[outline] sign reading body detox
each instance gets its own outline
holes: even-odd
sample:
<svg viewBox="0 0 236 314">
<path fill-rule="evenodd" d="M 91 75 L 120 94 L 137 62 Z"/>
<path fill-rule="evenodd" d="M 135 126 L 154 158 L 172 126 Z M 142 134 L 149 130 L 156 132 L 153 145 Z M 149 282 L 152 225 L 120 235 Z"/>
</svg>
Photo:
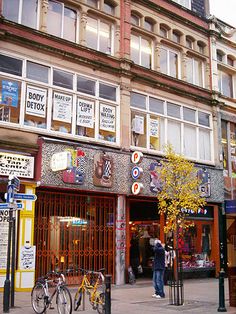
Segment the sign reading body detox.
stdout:
<svg viewBox="0 0 236 314">
<path fill-rule="evenodd" d="M 46 106 L 47 90 L 43 89 L 40 89 L 33 86 L 27 86 L 26 101 L 26 114 L 33 115 L 33 116 L 46 117 Z"/>
</svg>

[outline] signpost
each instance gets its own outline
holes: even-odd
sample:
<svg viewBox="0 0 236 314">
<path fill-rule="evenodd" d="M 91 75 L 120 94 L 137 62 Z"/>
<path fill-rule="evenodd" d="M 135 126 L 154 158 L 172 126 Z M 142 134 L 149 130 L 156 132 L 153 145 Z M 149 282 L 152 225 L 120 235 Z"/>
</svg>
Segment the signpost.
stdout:
<svg viewBox="0 0 236 314">
<path fill-rule="evenodd" d="M 11 292 L 11 307 L 14 307 L 14 288 L 15 266 L 15 216 L 12 214 L 15 210 L 24 208 L 22 203 L 17 203 L 16 200 L 21 200 L 34 201 L 38 198 L 34 194 L 30 194 L 16 193 L 20 188 L 20 180 L 15 176 L 9 176 L 7 191 L 5 195 L 6 203 L 0 203 L 0 210 L 9 210 L 9 222 L 8 237 L 7 256 L 6 275 L 6 279 L 4 283 L 3 308 L 4 313 L 9 313 L 10 294 Z M 10 279 L 10 257 L 12 257 L 11 262 L 11 282 Z M 12 256 L 10 255 L 12 250 Z"/>
</svg>

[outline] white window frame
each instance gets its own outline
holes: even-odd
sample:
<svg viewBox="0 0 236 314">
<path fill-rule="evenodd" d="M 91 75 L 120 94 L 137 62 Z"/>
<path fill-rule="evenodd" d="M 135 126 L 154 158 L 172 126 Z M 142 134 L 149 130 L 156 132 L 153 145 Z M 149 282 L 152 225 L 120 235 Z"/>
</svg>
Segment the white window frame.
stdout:
<svg viewBox="0 0 236 314">
<path fill-rule="evenodd" d="M 187 0 L 188 2 L 186 6 L 183 2 L 183 1 L 187 1 L 185 0 L 171 0 L 173 1 L 184 7 L 185 7 L 190 10 L 191 10 L 191 0 Z"/>
<path fill-rule="evenodd" d="M 150 116 L 155 116 L 164 121 L 164 130 L 161 131 L 164 132 L 164 141 L 163 145 L 168 144 L 167 133 L 168 135 L 168 121 L 174 121 L 180 124 L 181 140 L 180 138 L 180 153 L 184 155 L 184 126 L 191 126 L 195 127 L 196 131 L 196 147 L 197 145 L 196 153 L 196 157 L 185 156 L 190 160 L 207 163 L 208 164 L 214 164 L 214 156 L 213 135 L 213 131 L 212 114 L 204 110 L 199 109 L 190 107 L 190 106 L 159 97 L 156 97 L 152 95 L 143 93 L 137 90 L 132 90 L 133 93 L 137 93 L 146 96 L 146 110 L 131 106 L 131 111 L 140 112 L 140 114 L 145 114 L 147 122 L 145 131 L 146 137 L 146 141 L 147 145 L 145 148 L 138 146 L 131 145 L 131 149 L 140 149 L 149 153 L 161 155 L 165 154 L 164 153 L 164 147 L 160 147 L 160 150 L 150 149 L 150 132 L 148 127 L 148 123 L 150 120 Z M 204 160 L 200 159 L 199 135 L 200 129 L 207 130 L 210 134 L 210 160 Z M 163 100 L 164 104 L 164 114 L 156 113 L 149 110 L 149 101 L 150 97 L 155 98 L 159 100 Z M 167 115 L 167 102 L 180 106 L 180 118 L 176 118 Z M 187 108 L 191 109 L 195 111 L 195 122 L 191 122 L 184 119 L 183 112 L 183 108 Z M 198 112 L 202 112 L 209 115 L 209 126 L 205 126 L 198 123 Z M 161 137 L 159 133 L 159 138 L 161 142 Z M 130 126 L 130 135 L 132 130 Z"/>
<path fill-rule="evenodd" d="M 218 85 L 219 91 L 223 96 L 231 98 L 234 98 L 235 94 L 235 80 L 236 74 L 234 74 L 223 69 L 219 69 L 219 67 L 217 72 L 218 78 Z M 223 85 L 222 72 L 226 74 L 231 75 L 232 94 L 232 96 L 225 95 L 223 92 Z"/>
<path fill-rule="evenodd" d="M 176 50 L 171 49 L 165 46 L 162 46 L 159 48 L 167 51 L 167 73 L 160 72 L 167 75 L 172 77 L 174 77 L 170 75 L 170 52 L 175 53 L 177 56 L 177 77 L 175 77 L 173 78 L 181 79 L 181 74 L 180 57 L 180 53 Z"/>
<path fill-rule="evenodd" d="M 205 73 L 204 71 L 205 65 L 203 61 L 194 57 L 189 56 L 186 58 L 191 59 L 192 73 L 193 73 L 192 82 L 188 82 L 190 83 L 204 88 L 205 86 Z M 196 63 L 194 61 L 200 62 L 201 64 L 201 73 L 198 74 L 201 74 L 202 80 L 202 84 L 197 84 L 196 81 L 196 71 L 198 71 L 198 69 L 196 69 Z"/>
<path fill-rule="evenodd" d="M 132 36 L 134 36 L 138 38 L 139 50 L 138 48 L 139 56 L 139 61 L 138 65 L 145 67 L 146 68 L 148 68 L 143 65 L 142 65 L 141 60 L 142 62 L 142 39 L 143 39 L 147 40 L 150 44 L 151 53 L 150 56 L 150 69 L 153 69 L 153 57 L 154 59 L 153 52 L 153 42 L 152 40 L 142 36 L 143 35 L 132 34 Z M 132 50 L 132 47 L 131 48 Z"/>
<path fill-rule="evenodd" d="M 19 123 L 0 121 L 0 125 L 8 125 L 12 127 L 24 130 L 28 130 L 34 133 L 44 134 L 46 135 L 50 134 L 53 136 L 71 139 L 78 139 L 87 142 L 99 142 L 111 146 L 120 146 L 120 88 L 117 84 L 87 76 L 81 73 L 73 72 L 63 68 L 59 68 L 55 65 L 47 64 L 31 58 L 24 59 L 20 56 L 15 54 L 10 54 L 7 52 L 0 52 L 10 57 L 23 60 L 22 71 L 22 76 L 17 76 L 3 72 L 0 72 L 0 76 L 10 80 L 10 79 L 18 81 L 21 83 L 21 94 L 19 94 L 20 104 Z M 46 129 L 25 125 L 25 107 L 26 89 L 27 85 L 32 85 L 43 89 L 47 89 L 47 94 Z M 71 131 L 70 133 L 65 133 L 51 130 L 53 98 L 52 97 L 54 91 L 64 94 L 72 95 L 72 108 Z M 90 99 L 95 102 L 95 110 L 94 137 L 86 137 L 76 134 L 76 116 L 77 112 L 76 108 L 77 102 L 77 98 L 83 98 Z M 100 103 L 114 106 L 116 109 L 116 126 L 115 133 L 116 141 L 114 142 L 99 139 L 99 109 Z M 35 80 L 29 79 L 26 76 L 26 67 L 27 61 L 28 61 L 49 67 L 49 83 L 40 82 Z M 73 74 L 73 90 L 53 85 L 53 69 L 55 69 Z M 95 96 L 83 93 L 77 91 L 77 75 L 82 76 L 91 80 L 95 81 Z M 114 101 L 99 97 L 99 82 L 116 88 L 116 100 Z"/>
</svg>

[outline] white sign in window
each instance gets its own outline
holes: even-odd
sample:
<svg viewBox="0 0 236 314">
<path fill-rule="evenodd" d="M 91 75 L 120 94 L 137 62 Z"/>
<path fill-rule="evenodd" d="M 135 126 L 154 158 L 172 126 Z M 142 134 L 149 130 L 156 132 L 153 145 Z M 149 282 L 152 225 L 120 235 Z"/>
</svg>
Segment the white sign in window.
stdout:
<svg viewBox="0 0 236 314">
<path fill-rule="evenodd" d="M 28 246 L 23 246 L 21 247 L 20 256 L 20 270 L 26 270 L 35 269 L 35 264 L 36 248 L 35 246 L 31 246 L 27 247 Z"/>
<path fill-rule="evenodd" d="M 43 89 L 41 89 L 31 86 L 27 86 L 26 101 L 26 114 L 33 115 L 33 116 L 46 117 L 46 106 L 47 94 L 47 90 Z"/>
<path fill-rule="evenodd" d="M 115 122 L 116 116 L 115 111 L 115 107 L 103 104 L 101 104 L 100 107 L 100 129 L 103 130 L 113 132 L 115 132 Z"/>
<path fill-rule="evenodd" d="M 60 121 L 68 123 L 71 123 L 72 111 L 72 96 L 54 92 L 53 103 L 53 120 Z"/>
<path fill-rule="evenodd" d="M 138 134 L 144 134 L 144 117 L 142 116 L 135 115 L 135 116 L 132 122 L 132 131 Z"/>
<path fill-rule="evenodd" d="M 85 127 L 92 128 L 94 127 L 94 102 L 88 100 L 82 99 L 78 99 L 77 102 L 77 125 Z"/>
<path fill-rule="evenodd" d="M 155 119 L 150 119 L 150 136 L 155 137 L 157 137 L 158 139 L 159 135 L 159 121 Z"/>
<path fill-rule="evenodd" d="M 22 155 L 0 152 L 0 175 L 14 175 L 18 177 L 33 178 L 34 176 L 34 157 Z"/>
</svg>

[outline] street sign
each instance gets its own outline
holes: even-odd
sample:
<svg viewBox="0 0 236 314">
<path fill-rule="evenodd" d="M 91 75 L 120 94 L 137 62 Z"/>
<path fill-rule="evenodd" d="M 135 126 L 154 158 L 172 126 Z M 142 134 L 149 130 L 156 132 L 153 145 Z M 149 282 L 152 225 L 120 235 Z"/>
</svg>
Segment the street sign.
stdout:
<svg viewBox="0 0 236 314">
<path fill-rule="evenodd" d="M 9 209 L 9 203 L 0 203 L 0 209 Z"/>
<path fill-rule="evenodd" d="M 0 203 L 0 210 L 7 209 L 11 209 L 9 208 L 14 209 L 23 209 L 23 204 L 21 203 L 16 203 L 12 204 L 6 203 Z"/>
<path fill-rule="evenodd" d="M 37 196 L 34 194 L 27 194 L 21 193 L 17 193 L 15 194 L 14 195 L 14 199 L 17 200 L 28 200 L 35 201 L 37 200 Z"/>
</svg>

